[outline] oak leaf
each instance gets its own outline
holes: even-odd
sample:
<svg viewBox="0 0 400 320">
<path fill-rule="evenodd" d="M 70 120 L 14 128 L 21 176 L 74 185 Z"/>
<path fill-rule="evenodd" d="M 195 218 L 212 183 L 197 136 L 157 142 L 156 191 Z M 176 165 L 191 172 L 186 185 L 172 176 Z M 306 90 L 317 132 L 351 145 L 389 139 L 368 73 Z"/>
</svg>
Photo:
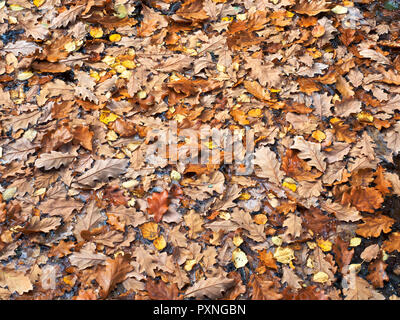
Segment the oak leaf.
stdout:
<svg viewBox="0 0 400 320">
<path fill-rule="evenodd" d="M 164 192 L 158 193 L 153 193 L 151 198 L 147 198 L 148 207 L 147 209 L 149 214 L 150 214 L 154 215 L 154 220 L 155 222 L 159 222 L 161 221 L 163 216 L 168 210 L 168 205 L 169 195 L 167 190 L 162 191 Z"/>
<path fill-rule="evenodd" d="M 384 285 L 384 281 L 388 281 L 390 279 L 385 271 L 386 267 L 387 269 L 387 264 L 382 261 L 381 259 L 378 259 L 373 262 L 369 264 L 368 269 L 369 273 L 366 277 L 366 279 L 370 281 L 375 288 L 382 288 Z"/>
<path fill-rule="evenodd" d="M 396 251 L 400 253 L 400 232 L 394 232 L 389 235 L 389 239 L 384 242 L 382 247 L 385 251 L 390 252 Z"/>
<path fill-rule="evenodd" d="M 83 207 L 85 203 L 72 199 L 49 199 L 41 203 L 38 207 L 42 212 L 50 215 L 51 216 L 61 216 L 65 222 L 69 221 L 73 212 L 76 211 L 80 211 Z"/>
<path fill-rule="evenodd" d="M 61 223 L 61 218 L 56 217 L 46 218 L 41 219 L 37 216 L 33 216 L 29 222 L 22 230 L 25 233 L 31 233 L 44 232 L 46 233 L 59 227 Z"/>
<path fill-rule="evenodd" d="M 150 279 L 148 279 L 146 283 L 146 289 L 149 295 L 149 298 L 153 300 L 179 300 L 178 296 L 179 292 L 178 288 L 177 288 L 176 284 L 171 284 L 167 285 L 164 281 L 161 280 L 157 281 Z"/>
<path fill-rule="evenodd" d="M 11 144 L 7 145 L 3 158 L 6 161 L 11 161 L 15 160 L 26 161 L 29 155 L 35 152 L 35 150 L 38 146 L 34 144 L 27 139 L 26 138 L 22 138 L 20 139 L 19 139 L 15 142 Z"/>
<path fill-rule="evenodd" d="M 278 300 L 282 299 L 283 295 L 278 292 L 274 290 L 274 282 L 263 278 L 262 277 L 255 274 L 254 274 L 250 276 L 250 281 L 249 283 L 253 290 L 252 297 L 253 300 Z"/>
<path fill-rule="evenodd" d="M 21 295 L 24 293 L 29 291 L 33 289 L 33 286 L 30 280 L 28 275 L 21 271 L 10 269 L 2 268 L 0 271 L 0 287 L 4 287 L 7 286 L 9 291 L 12 293 L 16 292 Z"/>
<path fill-rule="evenodd" d="M 379 209 L 384 200 L 380 192 L 374 188 L 368 187 L 366 188 L 359 186 L 351 188 L 350 192 L 343 193 L 341 201 L 341 205 L 346 205 L 350 204 L 358 209 L 358 210 L 373 213 L 375 212 L 375 209 Z"/>
<path fill-rule="evenodd" d="M 344 241 L 338 236 L 335 241 L 333 247 L 333 251 L 335 254 L 335 259 L 342 273 L 344 269 L 344 267 L 345 267 L 349 265 L 351 261 L 354 254 L 354 249 L 348 250 L 349 243 L 348 243 Z"/>
<path fill-rule="evenodd" d="M 237 208 L 235 208 L 231 216 L 232 221 L 240 228 L 241 228 L 245 229 L 248 233 L 248 237 L 252 239 L 257 242 L 261 242 L 266 241 L 266 234 L 264 230 L 264 225 L 259 225 L 254 222 L 250 214 L 249 213 L 244 211 Z"/>
<path fill-rule="evenodd" d="M 104 264 L 108 257 L 103 254 L 95 252 L 95 245 L 92 243 L 88 243 L 82 248 L 81 248 L 79 252 L 74 252 L 69 258 L 71 262 L 71 264 L 76 266 L 81 270 L 100 264 Z"/>
<path fill-rule="evenodd" d="M 221 276 L 216 277 L 212 277 L 207 279 L 202 279 L 195 283 L 192 287 L 188 288 L 184 295 L 186 297 L 194 297 L 200 299 L 207 297 L 211 299 L 217 299 L 222 297 L 223 293 L 228 291 L 234 284 L 235 280 Z"/>
<path fill-rule="evenodd" d="M 75 158 L 78 155 L 75 153 L 64 153 L 56 151 L 52 151 L 49 153 L 42 153 L 39 157 L 35 162 L 35 166 L 39 168 L 45 167 L 44 168 L 45 170 L 56 169 L 57 169 L 61 166 L 64 166 L 71 163 Z"/>
<path fill-rule="evenodd" d="M 256 171 L 256 175 L 263 178 L 268 178 L 272 182 L 280 186 L 284 173 L 280 169 L 280 164 L 277 158 L 275 153 L 268 148 L 269 147 L 264 146 L 264 147 L 257 149 L 254 155 L 253 163 L 261 168 L 261 170 Z"/>
<path fill-rule="evenodd" d="M 107 159 L 105 160 L 96 160 L 92 168 L 85 172 L 80 176 L 75 178 L 74 181 L 78 186 L 89 187 L 91 188 L 96 186 L 96 182 L 106 182 L 111 177 L 115 177 L 123 173 L 128 163 L 128 160 L 122 159 Z"/>
<path fill-rule="evenodd" d="M 133 269 L 129 263 L 129 255 L 119 255 L 114 259 L 107 259 L 105 268 L 99 272 L 96 276 L 96 280 L 102 288 L 102 297 L 106 298 L 114 287 L 119 283 L 125 280 L 127 273 Z"/>
<path fill-rule="evenodd" d="M 298 2 L 293 10 L 298 13 L 300 14 L 304 14 L 310 16 L 314 16 L 320 13 L 321 12 L 326 12 L 330 10 L 329 6 L 331 3 L 324 0 L 314 0 L 310 1 L 304 0 L 302 0 Z"/>
<path fill-rule="evenodd" d="M 304 160 L 306 159 L 310 159 L 308 162 L 310 165 L 315 167 L 320 171 L 324 172 L 326 168 L 326 164 L 325 160 L 326 156 L 321 152 L 321 145 L 317 143 L 307 141 L 301 136 L 296 136 L 294 139 L 294 144 L 289 148 L 296 149 L 300 150 L 299 157 Z"/>
<path fill-rule="evenodd" d="M 379 237 L 382 232 L 387 233 L 391 231 L 391 226 L 394 224 L 395 220 L 389 217 L 382 215 L 379 215 L 371 217 L 362 217 L 363 223 L 359 224 L 356 230 L 356 233 L 366 238 L 373 237 Z"/>
</svg>

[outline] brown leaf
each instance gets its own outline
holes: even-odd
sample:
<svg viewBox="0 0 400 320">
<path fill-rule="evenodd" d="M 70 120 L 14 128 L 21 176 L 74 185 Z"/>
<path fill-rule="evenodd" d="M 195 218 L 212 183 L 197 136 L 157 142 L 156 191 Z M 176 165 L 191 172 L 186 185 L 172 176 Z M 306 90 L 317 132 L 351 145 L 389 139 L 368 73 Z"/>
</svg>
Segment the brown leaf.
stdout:
<svg viewBox="0 0 400 320">
<path fill-rule="evenodd" d="M 57 169 L 61 166 L 64 166 L 71 163 L 75 158 L 77 155 L 76 153 L 70 154 L 72 153 L 65 153 L 54 151 L 49 152 L 51 153 L 42 153 L 39 157 L 35 162 L 35 167 L 40 168 L 44 167 L 45 170 L 56 169 Z"/>
<path fill-rule="evenodd" d="M 106 298 L 115 286 L 116 285 L 124 280 L 128 272 L 132 271 L 132 267 L 129 263 L 129 259 L 130 259 L 129 255 L 119 255 L 114 259 L 110 259 L 110 258 L 106 260 L 106 266 L 101 271 L 97 273 L 96 277 L 96 281 L 98 282 L 102 289 L 101 293 L 103 298 Z"/>
<path fill-rule="evenodd" d="M 128 163 L 128 160 L 122 159 L 108 159 L 104 160 L 96 160 L 92 168 L 85 172 L 80 176 L 75 178 L 74 182 L 79 186 L 92 188 L 96 186 L 96 182 L 107 182 L 109 178 L 118 176 L 124 172 Z"/>
<path fill-rule="evenodd" d="M 252 300 L 278 300 L 282 299 L 283 295 L 278 292 L 275 291 L 273 287 L 274 286 L 274 282 L 269 280 L 264 279 L 260 276 L 254 274 L 250 276 L 250 281 L 249 283 L 253 290 L 252 296 Z"/>
<path fill-rule="evenodd" d="M 378 215 L 373 217 L 364 217 L 361 219 L 365 222 L 363 224 L 359 224 L 357 230 L 356 228 L 356 233 L 366 238 L 373 237 L 379 237 L 382 232 L 387 233 L 391 231 L 391 226 L 394 224 L 395 220 L 389 217 L 382 215 Z"/>
<path fill-rule="evenodd" d="M 389 239 L 384 242 L 382 247 L 385 251 L 390 252 L 396 251 L 400 253 L 400 232 L 394 232 L 389 235 Z"/>
<path fill-rule="evenodd" d="M 30 221 L 21 231 L 28 234 L 31 233 L 44 232 L 46 233 L 59 227 L 61 223 L 61 218 L 56 217 L 46 218 L 41 219 L 37 216 L 33 216 Z"/>
<path fill-rule="evenodd" d="M 95 252 L 95 245 L 92 243 L 88 243 L 78 252 L 74 252 L 69 258 L 71 264 L 76 266 L 81 270 L 100 264 L 104 264 L 106 262 L 107 258 L 108 257 L 103 254 Z"/>
<path fill-rule="evenodd" d="M 335 254 L 335 259 L 342 273 L 344 269 L 344 268 L 349 265 L 351 261 L 354 254 L 354 249 L 348 250 L 349 243 L 348 243 L 344 241 L 338 236 L 335 241 L 333 247 L 333 251 Z"/>
<path fill-rule="evenodd" d="M 74 141 L 78 143 L 87 150 L 92 151 L 92 147 L 94 132 L 90 131 L 88 127 L 86 126 L 78 126 L 73 129 L 73 133 L 72 131 Z"/>
<path fill-rule="evenodd" d="M 384 200 L 380 192 L 374 188 L 366 187 L 368 188 L 358 186 L 351 188 L 350 192 L 346 192 L 342 194 L 341 204 L 346 205 L 350 204 L 358 209 L 358 210 L 373 213 L 375 212 L 375 209 L 379 209 Z"/>
<path fill-rule="evenodd" d="M 259 251 L 259 255 L 258 257 L 262 264 L 269 268 L 276 270 L 278 270 L 278 266 L 276 265 L 276 261 L 274 257 L 273 258 L 273 253 L 270 251 L 268 251 L 265 249 L 261 251 Z"/>
<path fill-rule="evenodd" d="M 222 276 L 217 276 L 219 277 L 214 277 L 206 279 L 202 279 L 197 282 L 191 287 L 188 288 L 184 295 L 186 297 L 194 297 L 200 299 L 207 297 L 214 300 L 222 297 L 223 292 L 227 292 L 234 284 L 236 282 L 232 279 L 228 279 Z"/>
<path fill-rule="evenodd" d="M 300 14 L 304 14 L 310 16 L 314 16 L 320 13 L 321 12 L 326 12 L 330 10 L 329 8 L 330 2 L 326 2 L 325 0 L 313 0 L 309 1 L 305 0 L 300 0 L 302 1 L 298 1 L 294 9 L 293 10 L 298 13 Z"/>
<path fill-rule="evenodd" d="M 146 283 L 146 289 L 149 295 L 150 299 L 155 300 L 179 300 L 178 296 L 179 292 L 178 288 L 177 288 L 176 284 L 171 284 L 167 285 L 164 281 L 161 280 L 157 281 L 150 279 L 148 279 Z"/>
<path fill-rule="evenodd" d="M 373 262 L 369 264 L 368 269 L 369 273 L 366 277 L 366 279 L 370 281 L 375 288 L 382 288 L 384 285 L 384 281 L 388 281 L 389 279 L 388 275 L 386 274 L 385 269 L 387 268 L 387 264 L 382 261 L 381 259 L 378 259 Z"/>
<path fill-rule="evenodd" d="M 148 207 L 147 209 L 149 214 L 155 215 L 154 216 L 154 220 L 155 222 L 159 222 L 161 221 L 163 216 L 168 210 L 169 195 L 167 190 L 162 191 L 164 192 L 158 193 L 153 193 L 151 198 L 147 198 Z"/>
</svg>

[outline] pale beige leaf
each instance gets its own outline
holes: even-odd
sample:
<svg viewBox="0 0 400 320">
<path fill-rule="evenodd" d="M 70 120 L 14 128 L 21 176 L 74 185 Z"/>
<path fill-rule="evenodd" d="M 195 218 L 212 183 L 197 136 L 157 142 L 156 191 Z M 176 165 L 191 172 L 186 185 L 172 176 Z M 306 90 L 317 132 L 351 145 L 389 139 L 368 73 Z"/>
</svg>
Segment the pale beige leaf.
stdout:
<svg viewBox="0 0 400 320">
<path fill-rule="evenodd" d="M 59 227 L 61 223 L 61 218 L 55 217 L 39 219 L 41 218 L 38 216 L 33 216 L 30 221 L 24 228 L 23 231 L 29 233 L 44 232 L 46 233 Z"/>
<path fill-rule="evenodd" d="M 377 257 L 380 250 L 380 248 L 378 244 L 374 244 L 369 246 L 364 249 L 360 256 L 361 258 L 362 259 L 368 262 L 369 262 L 376 258 Z"/>
<path fill-rule="evenodd" d="M 38 207 L 41 212 L 48 214 L 51 216 L 61 216 L 64 221 L 69 221 L 73 212 L 75 211 L 79 212 L 85 204 L 74 199 L 50 199 L 40 203 Z"/>
<path fill-rule="evenodd" d="M 1 50 L 8 53 L 8 52 L 12 53 L 16 56 L 19 56 L 19 54 L 25 55 L 29 55 L 33 53 L 38 49 L 42 50 L 39 46 L 32 42 L 29 42 L 25 40 L 19 40 L 14 43 L 10 43 L 8 44 L 2 49 Z"/>
<path fill-rule="evenodd" d="M 321 208 L 326 211 L 335 215 L 338 220 L 347 222 L 360 220 L 362 217 L 358 211 L 353 207 L 350 207 L 344 206 L 339 203 L 329 200 L 321 203 Z"/>
<path fill-rule="evenodd" d="M 289 148 L 296 149 L 300 150 L 299 157 L 304 160 L 306 159 L 310 159 L 308 162 L 310 165 L 315 167 L 320 171 L 324 172 L 326 168 L 326 162 L 324 161 L 326 157 L 321 151 L 321 144 L 307 141 L 301 136 L 296 136 L 294 139 L 294 144 Z"/>
<path fill-rule="evenodd" d="M 317 197 L 320 195 L 323 190 L 323 188 L 321 180 L 317 180 L 316 182 L 310 182 L 304 181 L 300 182 L 300 185 L 298 189 L 298 193 L 304 198 Z"/>
<path fill-rule="evenodd" d="M 26 161 L 28 157 L 28 155 L 34 153 L 37 146 L 37 145 L 32 143 L 28 140 L 24 138 L 22 138 L 17 140 L 17 141 L 6 146 L 3 158 L 4 160 L 9 161 L 17 160 L 22 161 Z"/>
<path fill-rule="evenodd" d="M 85 213 L 80 217 L 77 220 L 74 231 L 74 234 L 78 241 L 82 241 L 83 239 L 80 232 L 89 230 L 97 225 L 104 220 L 104 216 L 100 213 L 101 209 L 96 206 L 96 202 L 95 201 L 91 201 L 88 205 Z"/>
<path fill-rule="evenodd" d="M 266 235 L 264 229 L 264 225 L 260 225 L 255 223 L 249 213 L 244 211 L 237 208 L 235 208 L 231 216 L 231 220 L 240 228 L 242 228 L 248 231 L 248 237 L 257 242 L 262 242 L 266 241 Z"/>
<path fill-rule="evenodd" d="M 280 185 L 282 179 L 284 175 L 284 172 L 280 170 L 280 164 L 277 158 L 275 153 L 268 148 L 269 147 L 264 146 L 264 147 L 257 149 L 254 155 L 253 164 L 257 165 L 262 169 L 257 171 L 256 170 L 256 175 L 263 178 L 268 178 L 272 182 Z"/>
<path fill-rule="evenodd" d="M 78 177 L 73 181 L 78 184 L 87 187 L 93 187 L 96 185 L 96 181 L 102 182 L 106 182 L 111 177 L 115 177 L 125 172 L 125 169 L 128 164 L 128 160 L 122 159 L 107 159 L 105 160 L 96 160 L 93 167 L 87 171 L 82 175 Z"/>
<path fill-rule="evenodd" d="M 186 291 L 185 296 L 188 297 L 194 297 L 200 299 L 204 299 L 204 297 L 208 297 L 210 299 L 216 299 L 221 298 L 224 292 L 225 292 L 234 285 L 234 280 L 226 278 L 222 276 L 218 276 L 220 277 L 215 277 L 206 279 L 202 279 L 197 282 L 191 287 Z"/>
<path fill-rule="evenodd" d="M 71 7 L 71 8 L 64 11 L 60 14 L 54 19 L 53 20 L 50 26 L 50 28 L 54 29 L 55 28 L 66 27 L 69 23 L 74 22 L 79 14 L 82 13 L 85 8 L 85 5 L 76 5 L 78 6 Z"/>
<path fill-rule="evenodd" d="M 374 50 L 370 49 L 366 49 L 362 50 L 358 53 L 363 57 L 368 58 L 382 64 L 389 64 L 391 63 L 389 59 L 382 54 Z"/>
<path fill-rule="evenodd" d="M 283 268 L 282 283 L 287 283 L 288 287 L 295 290 L 303 288 L 301 287 L 303 286 L 299 283 L 303 281 L 300 277 L 299 278 L 293 270 L 285 265 L 283 265 L 282 270 Z"/>
<path fill-rule="evenodd" d="M 301 235 L 302 227 L 302 219 L 296 215 L 292 213 L 289 213 L 282 226 L 287 228 L 284 233 L 285 237 L 289 237 L 291 234 L 291 238 L 293 239 L 300 236 Z"/>
<path fill-rule="evenodd" d="M 79 252 L 75 252 L 71 255 L 69 257 L 71 264 L 77 266 L 79 270 L 81 270 L 100 264 L 104 264 L 107 258 L 104 254 L 98 253 L 95 252 L 95 245 L 92 243 L 87 243 L 84 247 L 83 246 Z"/>
<path fill-rule="evenodd" d="M 12 293 L 16 292 L 21 295 L 26 292 L 28 292 L 33 289 L 33 287 L 28 275 L 21 271 L 6 269 L 4 267 L 0 269 L 0 287 L 7 287 L 10 292 Z"/>
<path fill-rule="evenodd" d="M 74 160 L 77 155 L 75 152 L 75 154 L 58 152 L 53 150 L 49 153 L 42 153 L 39 157 L 35 162 L 35 167 L 40 168 L 44 167 L 45 170 L 56 169 L 58 169 L 60 166 L 69 164 Z"/>
<path fill-rule="evenodd" d="M 171 57 L 161 63 L 157 66 L 156 65 L 155 70 L 163 72 L 170 72 L 174 71 L 177 72 L 181 71 L 186 68 L 187 68 L 192 64 L 193 60 L 194 59 L 189 56 L 185 55 L 178 55 Z"/>
</svg>

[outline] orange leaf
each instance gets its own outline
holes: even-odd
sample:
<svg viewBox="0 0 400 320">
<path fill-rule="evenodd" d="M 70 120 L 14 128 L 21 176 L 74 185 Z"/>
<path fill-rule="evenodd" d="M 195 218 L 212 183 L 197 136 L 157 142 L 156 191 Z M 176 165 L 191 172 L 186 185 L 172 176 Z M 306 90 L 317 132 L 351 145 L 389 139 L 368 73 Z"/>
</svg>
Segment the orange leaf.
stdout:
<svg viewBox="0 0 400 320">
<path fill-rule="evenodd" d="M 382 193 L 382 194 L 386 194 L 390 192 L 388 188 L 392 187 L 392 186 L 391 182 L 385 179 L 384 174 L 384 170 L 382 166 L 378 166 L 378 167 L 376 171 L 376 177 L 374 181 L 374 182 L 376 185 L 376 187 L 374 187 Z"/>
<path fill-rule="evenodd" d="M 356 207 L 358 210 L 373 213 L 375 212 L 375 209 L 379 209 L 384 200 L 380 192 L 374 188 L 369 187 L 365 188 L 360 186 L 351 188 L 350 194 L 349 192 L 343 193 L 342 197 L 341 204 L 346 205 L 350 203 L 351 205 Z"/>
<path fill-rule="evenodd" d="M 380 216 L 372 217 L 364 217 L 362 220 L 365 222 L 362 224 L 360 224 L 356 230 L 356 233 L 366 238 L 371 237 L 379 237 L 382 231 L 385 233 L 387 233 L 391 231 L 391 226 L 394 224 L 395 220 L 389 217 L 382 215 L 378 215 Z"/>
<path fill-rule="evenodd" d="M 168 191 L 164 190 L 163 192 L 159 193 L 153 193 L 151 198 L 147 198 L 148 206 L 148 213 L 154 215 L 154 221 L 159 222 L 161 221 L 163 215 L 167 212 L 168 208 Z"/>
<path fill-rule="evenodd" d="M 155 300 L 179 300 L 178 296 L 179 292 L 179 291 L 175 283 L 168 285 L 162 281 L 158 281 L 152 280 L 151 278 L 147 280 L 146 285 L 146 290 L 148 291 L 149 297 L 150 299 Z"/>
<path fill-rule="evenodd" d="M 390 234 L 389 239 L 384 242 L 382 247 L 385 251 L 390 252 L 396 251 L 400 253 L 400 232 L 394 232 Z"/>
<path fill-rule="evenodd" d="M 273 269 L 278 270 L 278 268 L 276 264 L 276 261 L 273 256 L 273 253 L 269 251 L 268 253 L 266 249 L 259 251 L 259 258 L 262 263 L 267 267 Z"/>
<path fill-rule="evenodd" d="M 92 151 L 92 142 L 94 134 L 92 131 L 90 131 L 88 127 L 84 126 L 79 126 L 75 127 L 73 132 L 74 140 L 78 142 L 81 146 L 90 151 Z"/>
</svg>

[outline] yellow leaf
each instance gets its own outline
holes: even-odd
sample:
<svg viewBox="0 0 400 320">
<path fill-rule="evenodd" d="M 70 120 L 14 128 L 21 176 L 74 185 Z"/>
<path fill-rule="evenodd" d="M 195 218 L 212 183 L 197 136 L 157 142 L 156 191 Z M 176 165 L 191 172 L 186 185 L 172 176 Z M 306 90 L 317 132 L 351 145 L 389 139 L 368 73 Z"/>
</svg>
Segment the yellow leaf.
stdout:
<svg viewBox="0 0 400 320">
<path fill-rule="evenodd" d="M 228 22 L 233 20 L 233 17 L 224 17 L 220 20 L 223 21 L 227 21 Z"/>
<path fill-rule="evenodd" d="M 74 280 L 73 282 L 73 275 L 67 275 L 69 276 L 64 276 L 63 279 L 64 283 L 65 283 L 70 286 L 74 286 L 75 282 Z"/>
<path fill-rule="evenodd" d="M 232 255 L 232 259 L 234 264 L 236 268 L 240 268 L 245 266 L 248 262 L 247 256 L 246 255 L 240 248 L 236 248 L 233 252 Z"/>
<path fill-rule="evenodd" d="M 166 243 L 165 239 L 162 234 L 161 236 L 160 236 L 155 239 L 154 239 L 153 243 L 157 250 L 161 251 L 162 250 L 166 247 Z"/>
<path fill-rule="evenodd" d="M 99 38 L 103 37 L 104 33 L 101 27 L 91 27 L 90 30 L 90 35 L 94 38 Z"/>
<path fill-rule="evenodd" d="M 128 69 L 132 69 L 136 68 L 136 65 L 134 61 L 130 60 L 123 60 L 121 63 L 124 67 Z"/>
<path fill-rule="evenodd" d="M 265 214 L 257 214 L 256 216 L 255 214 L 254 221 L 255 223 L 261 225 L 265 225 L 268 220 L 268 219 Z"/>
<path fill-rule="evenodd" d="M 181 178 L 181 174 L 178 172 L 174 170 L 172 170 L 170 176 L 172 180 L 179 181 Z"/>
<path fill-rule="evenodd" d="M 25 8 L 17 4 L 12 4 L 8 7 L 13 11 L 20 11 L 24 9 Z"/>
<path fill-rule="evenodd" d="M 18 80 L 23 81 L 28 79 L 32 77 L 33 75 L 33 73 L 29 71 L 26 71 L 19 73 L 17 77 Z"/>
<path fill-rule="evenodd" d="M 329 276 L 325 273 L 321 271 L 319 272 L 315 274 L 314 273 L 313 280 L 314 282 L 323 283 L 328 281 L 329 280 Z"/>
<path fill-rule="evenodd" d="M 37 7 L 39 7 L 46 1 L 44 0 L 33 0 L 33 4 Z"/>
<path fill-rule="evenodd" d="M 142 91 L 144 90 L 140 91 L 137 93 L 138 98 L 140 99 L 144 99 L 148 96 L 147 95 L 146 91 Z"/>
<path fill-rule="evenodd" d="M 262 117 L 263 114 L 261 109 L 257 108 L 258 109 L 252 109 L 248 112 L 248 116 L 253 117 Z"/>
<path fill-rule="evenodd" d="M 249 200 L 251 197 L 252 196 L 248 193 L 242 193 L 239 198 L 239 200 Z"/>
<path fill-rule="evenodd" d="M 278 236 L 273 236 L 271 239 L 272 243 L 277 246 L 280 247 L 283 242 L 283 240 Z"/>
<path fill-rule="evenodd" d="M 312 137 L 318 141 L 319 142 L 323 141 L 326 137 L 325 133 L 319 130 L 317 130 L 312 133 Z"/>
<path fill-rule="evenodd" d="M 233 244 L 238 247 L 243 243 L 243 238 L 239 235 L 235 235 L 233 239 Z"/>
<path fill-rule="evenodd" d="M 64 47 L 67 52 L 71 52 L 76 50 L 76 45 L 75 41 L 73 41 L 66 43 L 64 46 Z"/>
<path fill-rule="evenodd" d="M 97 71 L 91 71 L 90 74 L 91 77 L 97 81 L 98 81 L 102 78 L 101 77 Z"/>
<path fill-rule="evenodd" d="M 103 110 L 100 115 L 99 120 L 104 123 L 107 124 L 114 121 L 119 118 L 119 116 L 107 110 Z"/>
<path fill-rule="evenodd" d="M 328 241 L 329 240 L 317 239 L 316 241 L 318 246 L 322 249 L 321 250 L 325 252 L 333 250 L 332 249 L 332 242 Z"/>
<path fill-rule="evenodd" d="M 359 246 L 361 243 L 362 239 L 358 237 L 353 237 L 350 241 L 350 246 L 353 247 Z"/>
<path fill-rule="evenodd" d="M 195 259 L 191 259 L 193 260 L 187 260 L 185 264 L 184 269 L 189 272 L 190 271 L 192 270 L 193 266 L 197 263 Z"/>
<path fill-rule="evenodd" d="M 293 183 L 286 181 L 286 178 L 282 185 L 283 186 L 288 188 L 294 192 L 297 190 L 297 187 L 295 183 Z"/>
<path fill-rule="evenodd" d="M 117 42 L 121 40 L 121 35 L 119 34 L 112 34 L 109 36 L 109 40 L 113 42 Z"/>
<path fill-rule="evenodd" d="M 279 247 L 275 250 L 274 257 L 278 262 L 286 264 L 289 264 L 291 260 L 292 260 L 296 257 L 294 257 L 294 252 L 291 248 L 287 247 L 285 248 Z"/>
<path fill-rule="evenodd" d="M 330 10 L 336 14 L 346 14 L 348 11 L 349 10 L 345 7 L 338 5 L 336 6 L 332 9 Z"/>
<path fill-rule="evenodd" d="M 369 123 L 373 122 L 374 118 L 370 113 L 363 111 L 359 113 L 358 112 L 357 117 L 358 121 L 369 122 Z"/>
<path fill-rule="evenodd" d="M 144 238 L 150 240 L 155 240 L 158 236 L 158 224 L 154 222 L 147 222 L 140 226 L 141 231 Z"/>
</svg>

